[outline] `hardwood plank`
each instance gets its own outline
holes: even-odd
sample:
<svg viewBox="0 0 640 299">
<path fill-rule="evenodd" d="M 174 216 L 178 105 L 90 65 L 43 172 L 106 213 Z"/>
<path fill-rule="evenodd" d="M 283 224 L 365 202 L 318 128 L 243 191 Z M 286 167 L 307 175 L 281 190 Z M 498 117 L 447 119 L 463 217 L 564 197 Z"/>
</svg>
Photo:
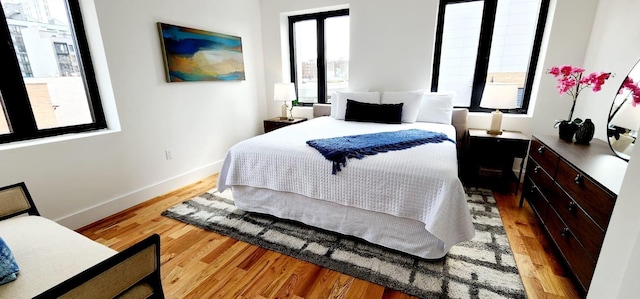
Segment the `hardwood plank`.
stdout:
<svg viewBox="0 0 640 299">
<path fill-rule="evenodd" d="M 344 299 L 348 290 L 353 282 L 353 280 L 356 278 L 342 274 L 338 278 L 334 283 L 331 289 L 331 291 L 329 295 L 329 298 Z"/>
<path fill-rule="evenodd" d="M 301 296 L 305 298 L 329 298 L 329 295 L 334 284 L 341 274 L 337 272 L 324 268 L 323 267 L 316 277 L 313 285 L 310 289 L 309 292 Z"/>
<path fill-rule="evenodd" d="M 415 298 L 391 289 L 358 279 L 274 252 L 270 251 L 180 222 L 160 215 L 165 209 L 214 188 L 217 181 L 217 174 L 155 198 L 79 229 L 80 233 L 103 244 L 120 251 L 152 233 L 159 233 L 161 237 L 161 256 L 163 285 L 167 298 L 205 298 L 223 295 L 232 298 L 389 298 Z M 578 292 L 563 265 L 557 261 L 556 253 L 540 227 L 530 207 L 526 203 L 523 208 L 518 207 L 519 195 L 494 193 L 496 200 L 528 298 L 578 298 Z"/>
<path fill-rule="evenodd" d="M 230 294 L 229 297 L 247 297 L 244 293 L 249 289 L 252 284 L 250 284 L 267 271 L 270 266 L 274 264 L 277 258 L 281 255 L 272 251 L 266 251 L 262 256 L 262 258 L 260 259 L 249 268 L 243 270 L 247 271 L 245 275 L 236 284 L 232 285 L 227 285 L 222 289 L 225 293 Z M 252 294 L 252 296 L 259 293 L 263 290 L 261 289 L 256 292 Z M 263 250 L 262 248 L 256 247 L 254 246 L 256 250 Z"/>
<path fill-rule="evenodd" d="M 555 250 L 551 248 L 549 240 L 536 218 L 534 213 L 526 201 L 523 207 L 518 207 L 520 195 L 493 193 L 496 200 L 514 255 L 528 298 L 579 298 L 576 286 L 558 261 Z"/>
<path fill-rule="evenodd" d="M 289 276 L 293 274 L 297 267 L 297 266 L 301 261 L 291 258 L 287 256 L 283 256 L 283 260 L 282 267 L 276 273 L 274 276 L 271 276 L 272 281 L 266 289 L 261 294 L 270 298 L 275 298 L 279 291 L 287 282 Z"/>
<path fill-rule="evenodd" d="M 306 262 L 302 262 L 293 274 L 300 278 L 298 283 L 293 290 L 295 295 L 300 295 L 310 290 L 312 286 L 315 279 L 319 273 L 321 271 L 322 267 Z"/>
<path fill-rule="evenodd" d="M 257 274 L 255 279 L 252 282 L 242 293 L 243 296 L 251 297 L 257 295 L 261 295 L 269 286 L 273 278 L 283 266 L 289 258 L 285 256 L 274 252 L 270 252 L 266 255 L 267 261 L 263 261 L 264 265 L 257 268 L 259 273 Z"/>
<path fill-rule="evenodd" d="M 406 294 L 393 290 L 389 289 L 385 289 L 383 294 L 382 297 L 384 299 L 414 299 L 415 297 L 410 296 Z"/>
<path fill-rule="evenodd" d="M 373 284 L 367 281 L 359 279 L 354 279 L 347 293 L 345 298 L 382 298 L 385 288 L 379 285 Z"/>
</svg>

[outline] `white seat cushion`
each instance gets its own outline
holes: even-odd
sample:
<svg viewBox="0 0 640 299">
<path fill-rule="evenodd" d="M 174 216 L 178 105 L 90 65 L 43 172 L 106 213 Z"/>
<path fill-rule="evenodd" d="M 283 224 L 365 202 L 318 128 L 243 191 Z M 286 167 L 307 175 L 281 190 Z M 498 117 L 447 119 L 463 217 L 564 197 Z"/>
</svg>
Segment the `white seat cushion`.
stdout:
<svg viewBox="0 0 640 299">
<path fill-rule="evenodd" d="M 20 273 L 15 281 L 0 286 L 0 298 L 31 298 L 77 274 L 117 253 L 115 250 L 94 241 L 49 219 L 37 216 L 25 216 L 23 217 L 16 217 L 0 221 L 0 234 L 12 252 L 20 269 Z"/>
</svg>

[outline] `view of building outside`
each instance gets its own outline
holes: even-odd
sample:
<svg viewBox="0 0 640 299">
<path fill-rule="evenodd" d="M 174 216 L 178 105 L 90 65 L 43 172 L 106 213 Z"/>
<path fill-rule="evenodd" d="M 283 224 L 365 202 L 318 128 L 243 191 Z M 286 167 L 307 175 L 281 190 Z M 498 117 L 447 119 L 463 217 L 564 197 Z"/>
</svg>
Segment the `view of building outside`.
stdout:
<svg viewBox="0 0 640 299">
<path fill-rule="evenodd" d="M 298 102 L 307 102 L 312 103 L 317 102 L 318 95 L 317 90 L 317 47 L 316 20 L 306 20 L 294 23 L 295 42 L 296 74 L 296 78 L 298 98 Z"/>
<path fill-rule="evenodd" d="M 325 22 L 325 34 L 326 78 L 327 94 L 328 98 L 326 102 L 330 102 L 330 97 L 333 92 L 341 90 L 346 90 L 348 86 L 349 70 L 349 16 L 341 16 L 335 17 L 327 18 Z M 305 103 L 318 103 L 318 95 L 317 41 L 316 28 L 317 25 L 315 20 L 295 22 L 295 50 L 297 77 L 296 79 L 298 91 L 298 101 Z"/>
<path fill-rule="evenodd" d="M 3 8 L 24 82 L 37 124 L 39 129 L 68 126 L 89 123 L 93 121 L 77 54 L 76 44 L 69 23 L 65 0 L 0 0 Z M 9 133 L 6 115 L 4 121 L 0 121 L 0 133 Z"/>
<path fill-rule="evenodd" d="M 521 91 L 524 87 L 536 29 L 541 0 L 499 0 L 497 8 L 488 69 L 487 82 L 506 83 L 517 83 Z M 446 9 L 443 36 L 440 69 L 438 87 L 438 91 L 456 91 L 454 106 L 469 107 L 474 76 L 483 7 L 483 1 L 474 1 L 449 4 Z M 518 99 L 518 108 L 522 105 L 523 92 L 519 92 Z"/>
</svg>

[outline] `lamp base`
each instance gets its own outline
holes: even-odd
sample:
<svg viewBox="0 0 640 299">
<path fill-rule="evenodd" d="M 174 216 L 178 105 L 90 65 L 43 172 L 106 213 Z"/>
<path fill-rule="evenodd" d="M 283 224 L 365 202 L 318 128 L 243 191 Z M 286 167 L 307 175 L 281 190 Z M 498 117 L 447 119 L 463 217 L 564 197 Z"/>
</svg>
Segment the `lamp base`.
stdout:
<svg viewBox="0 0 640 299">
<path fill-rule="evenodd" d="M 501 135 L 503 131 L 501 128 L 502 117 L 503 115 L 501 111 L 497 110 L 491 113 L 491 124 L 489 129 L 487 129 L 487 133 L 491 135 Z"/>
<path fill-rule="evenodd" d="M 287 113 L 288 107 L 285 100 L 282 105 L 281 108 L 281 115 L 280 120 L 288 120 L 288 116 Z"/>
</svg>

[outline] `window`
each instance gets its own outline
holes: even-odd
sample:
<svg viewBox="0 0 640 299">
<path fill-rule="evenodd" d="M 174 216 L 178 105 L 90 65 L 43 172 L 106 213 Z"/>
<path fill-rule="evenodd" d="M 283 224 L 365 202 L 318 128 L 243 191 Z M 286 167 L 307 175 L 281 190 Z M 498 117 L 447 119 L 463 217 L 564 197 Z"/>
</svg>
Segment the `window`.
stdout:
<svg viewBox="0 0 640 299">
<path fill-rule="evenodd" d="M 0 38 L 11 43 L 0 43 L 0 64 L 6 79 L 0 80 L 0 143 L 40 138 L 69 133 L 81 132 L 106 128 L 106 123 L 99 96 L 81 16 L 78 0 L 0 0 L 0 9 L 4 14 L 3 25 L 0 29 Z"/>
<path fill-rule="evenodd" d="M 436 46 L 434 56 L 432 91 L 455 91 L 457 95 L 454 105 L 458 107 L 468 107 L 470 111 L 490 111 L 480 107 L 480 102 L 485 83 L 489 82 L 517 84 L 519 88 L 518 97 L 518 108 L 510 111 L 512 113 L 527 113 L 533 80 L 550 0 L 441 0 L 438 16 L 438 26 L 436 34 Z"/>
<path fill-rule="evenodd" d="M 349 9 L 339 10 L 312 14 L 289 16 L 289 33 L 291 68 L 291 77 L 296 86 L 299 104 L 325 103 L 329 102 L 331 93 L 335 91 L 345 90 L 348 86 L 349 68 Z"/>
</svg>

